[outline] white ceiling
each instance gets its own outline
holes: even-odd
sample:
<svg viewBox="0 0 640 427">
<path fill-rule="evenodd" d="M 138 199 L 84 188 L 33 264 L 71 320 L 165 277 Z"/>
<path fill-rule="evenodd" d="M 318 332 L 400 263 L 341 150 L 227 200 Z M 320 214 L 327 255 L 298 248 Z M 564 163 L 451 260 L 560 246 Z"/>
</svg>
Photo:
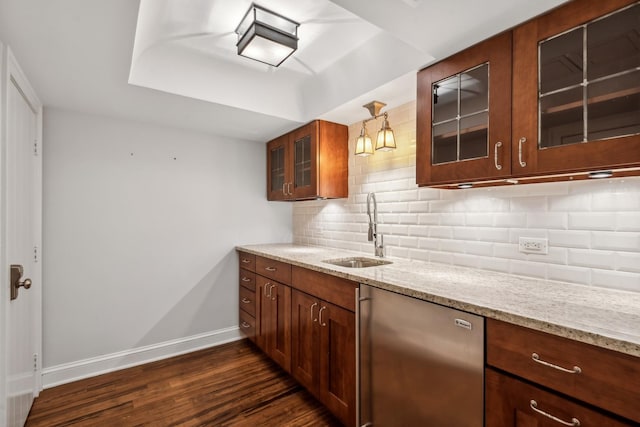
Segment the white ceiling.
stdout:
<svg viewBox="0 0 640 427">
<path fill-rule="evenodd" d="M 415 98 L 415 71 L 567 0 L 323 0 L 262 0 L 257 3 L 301 23 L 299 49 L 281 67 L 275 68 L 235 55 L 235 29 L 252 0 L 0 0 L 0 40 L 10 45 L 45 105 L 61 108 L 172 126 L 262 142 L 317 117 L 348 124 L 361 120 L 369 114 L 361 105 L 374 99 L 386 102 L 389 109 Z"/>
</svg>

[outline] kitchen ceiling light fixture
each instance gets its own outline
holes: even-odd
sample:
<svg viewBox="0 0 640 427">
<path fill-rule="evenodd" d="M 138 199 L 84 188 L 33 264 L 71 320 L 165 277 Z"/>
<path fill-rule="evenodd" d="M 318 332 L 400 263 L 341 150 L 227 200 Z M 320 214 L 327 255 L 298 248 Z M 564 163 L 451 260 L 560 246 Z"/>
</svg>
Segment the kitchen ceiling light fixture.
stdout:
<svg viewBox="0 0 640 427">
<path fill-rule="evenodd" d="M 363 121 L 360 135 L 356 141 L 355 155 L 362 156 L 368 156 L 374 153 L 372 141 L 366 130 L 366 122 L 382 117 L 384 118 L 381 128 L 377 135 L 375 151 L 389 151 L 396 148 L 395 136 L 392 129 L 389 125 L 387 112 L 381 114 L 380 111 L 386 104 L 378 101 L 373 101 L 362 106 L 369 111 L 371 117 Z"/>
<path fill-rule="evenodd" d="M 290 19 L 255 4 L 252 4 L 235 31 L 238 35 L 237 54 L 278 68 L 297 48 L 298 40 L 297 29 L 300 24 Z"/>
</svg>

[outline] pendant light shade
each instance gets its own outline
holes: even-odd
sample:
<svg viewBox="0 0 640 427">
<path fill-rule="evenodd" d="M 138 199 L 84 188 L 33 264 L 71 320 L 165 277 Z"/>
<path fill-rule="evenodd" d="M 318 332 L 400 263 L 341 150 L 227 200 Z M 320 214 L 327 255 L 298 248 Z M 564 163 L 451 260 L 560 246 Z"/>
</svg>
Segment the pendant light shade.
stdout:
<svg viewBox="0 0 640 427">
<path fill-rule="evenodd" d="M 377 135 L 376 150 L 385 151 L 390 151 L 396 149 L 396 145 L 395 138 L 393 131 L 389 126 L 387 117 L 387 113 L 384 113 L 384 119 L 380 130 Z"/>
<path fill-rule="evenodd" d="M 356 140 L 355 155 L 360 156 L 368 156 L 374 153 L 373 144 L 371 139 L 367 133 L 366 128 L 366 122 L 383 117 L 382 127 L 377 134 L 375 148 L 376 151 L 390 151 L 396 148 L 395 134 L 389 125 L 387 113 L 380 113 L 380 110 L 387 104 L 377 101 L 373 101 L 362 106 L 369 111 L 371 117 L 363 120 L 360 135 Z"/>
<path fill-rule="evenodd" d="M 366 130 L 365 122 L 363 122 L 361 132 L 359 137 L 357 138 L 356 142 L 355 155 L 366 157 L 374 153 L 372 141 L 368 134 Z"/>
<path fill-rule="evenodd" d="M 297 48 L 298 39 L 297 34 L 298 23 L 253 3 L 234 32 L 238 34 L 237 51 L 238 55 L 242 56 L 277 67 L 293 53 Z"/>
</svg>

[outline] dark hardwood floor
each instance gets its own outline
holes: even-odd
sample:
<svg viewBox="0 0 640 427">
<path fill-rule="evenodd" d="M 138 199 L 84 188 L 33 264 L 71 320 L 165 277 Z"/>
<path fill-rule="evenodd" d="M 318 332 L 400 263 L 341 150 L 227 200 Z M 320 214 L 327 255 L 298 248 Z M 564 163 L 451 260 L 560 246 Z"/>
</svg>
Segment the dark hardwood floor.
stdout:
<svg viewBox="0 0 640 427">
<path fill-rule="evenodd" d="M 200 351 L 75 382 L 44 390 L 36 400 L 26 423 L 28 427 L 45 426 L 225 426 L 341 426 L 340 422 L 295 381 L 246 339 Z"/>
</svg>

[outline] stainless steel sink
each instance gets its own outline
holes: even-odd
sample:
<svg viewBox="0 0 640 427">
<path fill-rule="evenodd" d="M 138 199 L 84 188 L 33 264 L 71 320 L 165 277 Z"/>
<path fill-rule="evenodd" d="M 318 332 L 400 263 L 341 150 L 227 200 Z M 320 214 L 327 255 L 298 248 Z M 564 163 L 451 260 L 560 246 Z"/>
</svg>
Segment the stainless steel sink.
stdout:
<svg viewBox="0 0 640 427">
<path fill-rule="evenodd" d="M 339 266 L 353 268 L 362 268 L 378 266 L 392 264 L 392 262 L 380 259 L 371 258 L 363 257 L 348 257 L 346 258 L 332 259 L 328 260 L 324 260 L 323 262 L 334 265 Z"/>
</svg>

